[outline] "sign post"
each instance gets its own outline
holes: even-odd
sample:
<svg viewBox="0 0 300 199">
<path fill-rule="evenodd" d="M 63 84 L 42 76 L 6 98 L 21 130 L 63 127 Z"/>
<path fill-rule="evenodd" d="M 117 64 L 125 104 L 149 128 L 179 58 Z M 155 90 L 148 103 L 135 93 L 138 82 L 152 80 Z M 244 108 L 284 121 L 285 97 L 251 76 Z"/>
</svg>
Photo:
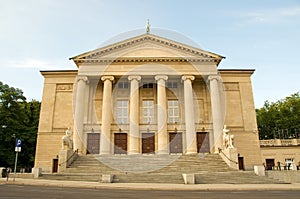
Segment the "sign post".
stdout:
<svg viewBox="0 0 300 199">
<path fill-rule="evenodd" d="M 14 176 L 13 181 L 15 181 L 16 172 L 17 164 L 18 157 L 18 153 L 21 152 L 22 142 L 22 140 L 17 138 L 16 141 L 15 149 L 16 155 L 15 161 L 14 172 Z"/>
</svg>

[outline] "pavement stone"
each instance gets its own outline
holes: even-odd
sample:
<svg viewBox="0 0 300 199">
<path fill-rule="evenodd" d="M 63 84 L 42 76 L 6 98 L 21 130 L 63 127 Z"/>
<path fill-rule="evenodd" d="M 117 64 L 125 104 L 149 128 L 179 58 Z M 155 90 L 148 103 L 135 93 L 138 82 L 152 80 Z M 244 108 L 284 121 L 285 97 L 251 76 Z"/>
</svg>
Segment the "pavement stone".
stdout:
<svg viewBox="0 0 300 199">
<path fill-rule="evenodd" d="M 300 190 L 300 183 L 288 184 L 186 184 L 188 185 L 183 184 L 179 184 L 141 183 L 107 183 L 93 182 L 71 181 L 64 181 L 37 179 L 30 179 L 16 178 L 14 182 L 11 177 L 7 182 L 5 177 L 0 179 L 0 184 L 26 185 L 36 186 L 63 187 L 81 188 L 100 189 L 120 189 L 143 190 L 201 190 L 206 191 L 243 190 Z"/>
</svg>

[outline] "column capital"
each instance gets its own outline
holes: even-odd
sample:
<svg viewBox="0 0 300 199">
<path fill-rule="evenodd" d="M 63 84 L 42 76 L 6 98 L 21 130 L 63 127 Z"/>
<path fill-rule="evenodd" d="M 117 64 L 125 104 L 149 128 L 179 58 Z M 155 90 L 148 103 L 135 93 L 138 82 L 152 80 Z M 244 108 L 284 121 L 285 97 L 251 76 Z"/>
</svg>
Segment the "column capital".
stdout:
<svg viewBox="0 0 300 199">
<path fill-rule="evenodd" d="M 190 80 L 191 81 L 195 80 L 195 76 L 191 75 L 183 75 L 182 78 L 183 81 Z"/>
<path fill-rule="evenodd" d="M 114 76 L 102 76 L 101 79 L 103 81 L 110 80 L 108 81 L 113 81 L 114 80 Z"/>
<path fill-rule="evenodd" d="M 156 75 L 155 78 L 156 81 L 163 80 L 165 81 L 168 80 L 168 76 L 166 75 Z"/>
<path fill-rule="evenodd" d="M 209 75 L 208 78 L 209 81 L 215 80 L 220 81 L 221 79 L 222 78 L 218 75 Z"/>
<path fill-rule="evenodd" d="M 130 81 L 135 80 L 140 81 L 141 80 L 141 76 L 137 75 L 131 75 L 129 76 L 128 77 L 129 82 Z"/>
<path fill-rule="evenodd" d="M 77 76 L 77 82 L 83 81 L 84 82 L 88 84 L 89 82 L 88 77 L 86 76 Z"/>
</svg>

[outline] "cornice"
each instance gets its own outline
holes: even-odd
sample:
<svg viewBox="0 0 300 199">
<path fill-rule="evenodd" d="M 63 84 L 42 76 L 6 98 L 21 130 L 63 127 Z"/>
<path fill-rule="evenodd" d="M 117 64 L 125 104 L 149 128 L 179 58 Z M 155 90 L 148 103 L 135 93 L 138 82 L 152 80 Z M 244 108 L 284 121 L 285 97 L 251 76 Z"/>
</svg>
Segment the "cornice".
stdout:
<svg viewBox="0 0 300 199">
<path fill-rule="evenodd" d="M 192 58 L 164 57 L 130 57 L 126 58 L 111 58 L 91 59 L 74 59 L 75 62 L 79 64 L 86 63 L 90 64 L 95 63 L 115 63 L 134 62 L 209 62 L 218 63 L 219 61 L 219 59 L 209 58 Z"/>
</svg>

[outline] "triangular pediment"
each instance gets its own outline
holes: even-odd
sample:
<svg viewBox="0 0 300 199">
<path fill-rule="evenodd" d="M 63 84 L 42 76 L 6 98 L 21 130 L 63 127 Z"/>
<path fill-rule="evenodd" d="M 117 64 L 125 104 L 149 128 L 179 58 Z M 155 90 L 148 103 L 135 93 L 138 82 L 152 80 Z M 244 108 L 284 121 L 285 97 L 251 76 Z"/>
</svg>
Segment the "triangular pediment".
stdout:
<svg viewBox="0 0 300 199">
<path fill-rule="evenodd" d="M 136 60 L 140 61 L 155 60 L 173 60 L 185 59 L 191 61 L 202 61 L 210 61 L 214 62 L 218 65 L 219 63 L 224 57 L 213 53 L 178 42 L 164 38 L 151 34 L 144 34 L 139 36 L 127 39 L 104 47 L 99 48 L 95 50 L 87 52 L 71 58 L 78 66 L 81 63 L 111 62 L 113 60 Z"/>
</svg>

